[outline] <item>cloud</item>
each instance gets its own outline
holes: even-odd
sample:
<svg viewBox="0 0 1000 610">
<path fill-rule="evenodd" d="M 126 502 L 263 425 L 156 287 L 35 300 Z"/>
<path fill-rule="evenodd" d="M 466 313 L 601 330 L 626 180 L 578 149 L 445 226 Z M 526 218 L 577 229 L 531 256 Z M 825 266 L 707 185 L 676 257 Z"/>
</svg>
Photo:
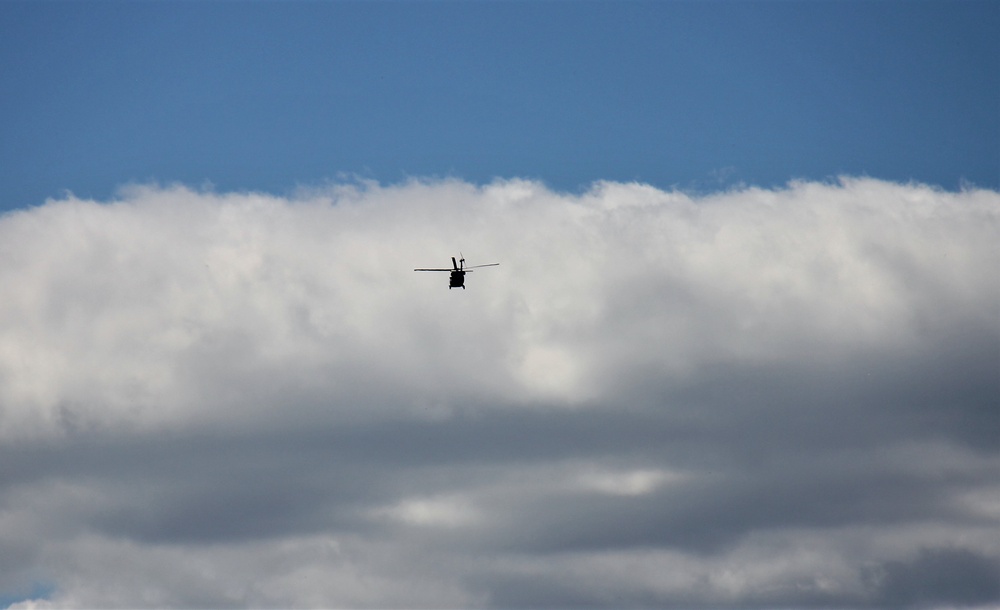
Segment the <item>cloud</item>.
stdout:
<svg viewBox="0 0 1000 610">
<path fill-rule="evenodd" d="M 878 592 L 878 602 L 888 607 L 930 606 L 941 603 L 954 604 L 965 606 L 994 603 L 1000 598 L 1000 560 L 962 549 L 936 548 L 932 549 L 921 549 L 919 555 L 911 561 L 889 561 L 865 573 Z"/>
<path fill-rule="evenodd" d="M 531 181 L 336 184 L 290 197 L 135 185 L 109 203 L 67 198 L 0 216 L 0 599 L 28 606 L 675 607 L 830 607 L 987 605 L 999 601 L 988 577 L 1000 554 L 1000 319 L 1000 251 L 996 247 L 1000 194 L 845 178 L 836 183 L 800 182 L 775 190 L 747 188 L 695 197 L 638 184 L 599 183 L 580 195 L 561 194 Z M 442 267 L 461 251 L 471 264 L 502 263 L 468 275 L 466 290 L 448 290 L 447 274 L 413 273 L 414 267 Z"/>
</svg>

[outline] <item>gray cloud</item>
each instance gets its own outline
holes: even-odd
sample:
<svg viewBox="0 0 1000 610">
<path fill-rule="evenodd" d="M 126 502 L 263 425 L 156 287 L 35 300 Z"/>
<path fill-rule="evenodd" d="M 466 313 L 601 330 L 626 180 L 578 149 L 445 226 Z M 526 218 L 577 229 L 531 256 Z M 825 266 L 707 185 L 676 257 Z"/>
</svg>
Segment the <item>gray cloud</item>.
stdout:
<svg viewBox="0 0 1000 610">
<path fill-rule="evenodd" d="M 870 180 L 844 180 L 836 184 L 797 183 L 781 190 L 747 189 L 698 197 L 632 184 L 599 184 L 583 195 L 556 194 L 533 182 L 513 181 L 477 186 L 456 181 L 342 185 L 289 198 L 136 186 L 107 204 L 69 199 L 0 216 L 0 591 L 21 606 L 756 607 L 986 606 L 997 601 L 994 572 L 1000 552 L 1000 319 L 1000 252 L 995 247 L 1000 195 L 990 191 L 949 192 Z M 448 291 L 445 274 L 415 274 L 412 267 L 444 266 L 460 250 L 474 263 L 501 261 L 501 266 L 470 274 L 465 291 Z"/>
<path fill-rule="evenodd" d="M 889 561 L 866 571 L 865 575 L 877 592 L 877 602 L 884 607 L 929 607 L 939 604 L 949 604 L 964 606 L 995 603 L 1000 597 L 1000 561 L 994 557 L 987 557 L 968 550 L 947 548 L 921 549 L 917 557 L 909 561 Z"/>
</svg>

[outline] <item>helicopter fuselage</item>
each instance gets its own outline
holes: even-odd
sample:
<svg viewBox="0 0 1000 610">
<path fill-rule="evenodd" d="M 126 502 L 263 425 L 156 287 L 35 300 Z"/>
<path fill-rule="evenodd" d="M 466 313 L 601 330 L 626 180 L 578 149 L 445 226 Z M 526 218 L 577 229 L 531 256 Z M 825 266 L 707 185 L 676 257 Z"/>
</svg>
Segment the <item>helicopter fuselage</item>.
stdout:
<svg viewBox="0 0 1000 610">
<path fill-rule="evenodd" d="M 449 288 L 455 288 L 460 287 L 465 288 L 464 284 L 465 272 L 464 270 L 453 270 L 450 275 Z"/>
</svg>

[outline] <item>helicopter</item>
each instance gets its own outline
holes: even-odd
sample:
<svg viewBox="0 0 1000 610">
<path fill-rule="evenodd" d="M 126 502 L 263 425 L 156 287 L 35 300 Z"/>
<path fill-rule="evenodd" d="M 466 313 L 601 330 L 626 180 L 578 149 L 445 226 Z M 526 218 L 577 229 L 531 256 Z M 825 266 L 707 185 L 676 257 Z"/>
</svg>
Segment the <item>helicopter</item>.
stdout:
<svg viewBox="0 0 1000 610">
<path fill-rule="evenodd" d="M 414 269 L 414 271 L 445 271 L 450 272 L 449 289 L 460 287 L 465 289 L 464 281 L 466 273 L 475 268 L 494 266 L 498 266 L 500 263 L 485 264 L 466 267 L 464 256 L 460 254 L 460 259 L 457 261 L 452 255 L 453 268 L 422 268 Z"/>
</svg>

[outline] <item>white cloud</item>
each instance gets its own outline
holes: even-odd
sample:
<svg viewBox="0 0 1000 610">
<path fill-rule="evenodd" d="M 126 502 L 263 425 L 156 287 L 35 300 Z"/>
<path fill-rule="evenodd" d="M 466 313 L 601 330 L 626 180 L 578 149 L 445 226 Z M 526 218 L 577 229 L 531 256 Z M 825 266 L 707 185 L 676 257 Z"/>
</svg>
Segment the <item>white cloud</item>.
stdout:
<svg viewBox="0 0 1000 610">
<path fill-rule="evenodd" d="M 583 487 L 607 494 L 631 496 L 647 494 L 666 484 L 685 479 L 683 474 L 654 469 L 641 469 L 625 472 L 599 472 L 586 473 L 579 478 Z"/>
<path fill-rule="evenodd" d="M 450 397 L 511 394 L 557 401 L 601 397 L 602 375 L 640 365 L 671 373 L 717 361 L 754 361 L 845 356 L 859 349 L 911 348 L 954 317 L 988 326 L 998 290 L 993 272 L 997 195 L 986 191 L 953 194 L 857 179 L 840 185 L 796 184 L 784 191 L 747 190 L 697 199 L 638 185 L 601 184 L 579 197 L 556 194 L 527 182 L 498 183 L 481 188 L 454 182 L 333 190 L 300 202 L 264 196 L 134 188 L 112 205 L 71 199 L 5 216 L 2 227 L 5 246 L 2 368 L 6 434 L 49 434 L 68 425 L 167 425 L 234 410 L 260 411 L 291 390 L 319 400 L 343 392 L 447 393 Z M 472 274 L 462 297 L 444 290 L 446 276 L 412 274 L 413 266 L 445 265 L 460 248 L 475 262 L 502 260 L 502 267 Z"/>
<path fill-rule="evenodd" d="M 1000 554 L 994 495 L 1000 470 L 997 401 L 1000 193 L 980 190 L 955 193 L 865 179 L 845 179 L 836 184 L 794 183 L 779 191 L 751 188 L 696 197 L 637 184 L 600 183 L 579 195 L 552 192 L 534 181 L 512 180 L 479 186 L 457 181 L 338 185 L 289 197 L 138 186 L 105 203 L 68 198 L 0 217 L 0 548 L 0 592 L 26 596 L 39 583 L 53 588 L 50 603 L 75 606 L 224 605 L 338 606 L 753 605 L 865 605 L 898 593 L 863 579 L 880 565 L 902 583 L 936 561 L 988 567 Z M 447 274 L 413 273 L 414 267 L 444 267 L 461 251 L 471 264 L 501 262 L 468 275 L 466 290 L 448 290 Z"/>
<path fill-rule="evenodd" d="M 461 498 L 447 497 L 435 497 L 431 498 L 408 498 L 391 507 L 376 509 L 373 514 L 377 517 L 386 517 L 409 524 L 423 526 L 446 527 L 459 527 L 473 524 L 477 518 L 476 510 Z"/>
</svg>

